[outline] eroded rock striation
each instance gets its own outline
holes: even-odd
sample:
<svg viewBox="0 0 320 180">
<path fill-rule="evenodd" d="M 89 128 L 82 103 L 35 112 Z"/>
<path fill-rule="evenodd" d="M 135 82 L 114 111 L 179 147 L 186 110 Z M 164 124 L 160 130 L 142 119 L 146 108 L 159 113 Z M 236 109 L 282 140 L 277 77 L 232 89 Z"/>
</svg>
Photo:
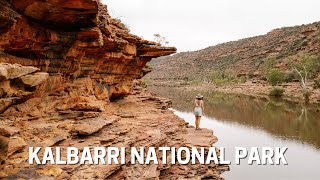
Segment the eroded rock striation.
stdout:
<svg viewBox="0 0 320 180">
<path fill-rule="evenodd" d="M 158 147 L 162 146 L 175 147 L 185 146 L 190 147 L 209 147 L 218 140 L 210 130 L 196 131 L 168 110 L 170 104 L 169 100 L 157 97 L 144 90 L 142 82 L 140 78 L 151 70 L 144 65 L 153 58 L 175 53 L 176 49 L 172 47 L 162 47 L 156 43 L 144 40 L 132 34 L 116 20 L 110 17 L 105 6 L 97 0 L 33 0 L 29 1 L 9 0 L 0 0 L 0 115 L 0 178 L 15 179 L 180 179 L 188 178 L 193 179 L 207 178 L 220 179 L 220 173 L 225 171 L 227 167 L 214 164 L 207 165 L 193 164 L 185 165 L 171 164 L 131 165 L 130 161 L 123 165 L 48 165 L 38 166 L 28 164 L 28 147 L 60 147 L 64 152 L 67 147 L 76 147 L 81 150 L 85 147 Z M 66 158 L 66 153 L 61 153 L 62 159 Z"/>
<path fill-rule="evenodd" d="M 29 99 L 33 97 L 40 96 L 40 93 L 43 93 L 45 84 L 48 78 L 48 73 L 43 72 L 39 72 L 38 73 L 39 69 L 31 66 L 21 66 L 20 64 L 16 64 L 0 63 L 0 113 L 4 112 L 9 107 L 16 104 L 22 103 Z"/>
<path fill-rule="evenodd" d="M 105 88 L 108 92 L 107 98 L 116 98 L 128 94 L 130 91 L 132 80 L 139 78 L 143 75 L 142 70 L 147 62 L 152 58 L 175 53 L 176 49 L 172 47 L 162 47 L 158 44 L 144 40 L 137 36 L 130 34 L 126 28 L 122 26 L 117 20 L 111 18 L 108 13 L 106 7 L 97 0 L 73 0 L 63 1 L 49 0 L 45 1 L 35 0 L 31 1 L 1 0 L 0 5 L 1 12 L 0 17 L 1 22 L 0 29 L 0 62 L 13 63 L 17 63 L 26 66 L 34 66 L 50 74 L 50 88 L 53 90 L 61 86 L 60 84 L 79 77 L 89 77 L 102 93 Z"/>
<path fill-rule="evenodd" d="M 126 147 L 127 150 L 131 147 L 201 147 L 208 148 L 217 141 L 211 130 L 204 129 L 200 131 L 195 131 L 195 128 L 190 126 L 183 120 L 174 115 L 172 112 L 163 107 L 169 105 L 166 99 L 156 97 L 144 90 L 141 91 L 134 91 L 135 94 L 126 97 L 116 102 L 111 102 L 104 106 L 109 110 L 104 112 L 80 111 L 61 111 L 58 113 L 45 114 L 40 118 L 33 116 L 25 117 L 25 113 L 20 112 L 16 115 L 7 115 L 1 118 L 0 133 L 4 136 L 0 136 L 0 140 L 3 151 L 0 152 L 8 154 L 1 157 L 4 161 L 1 170 L 0 176 L 10 179 L 22 178 L 31 179 L 43 178 L 62 179 L 183 179 L 187 178 L 192 179 L 199 179 L 203 178 L 220 179 L 220 173 L 226 171 L 229 167 L 217 165 L 213 163 L 208 165 L 192 164 L 183 165 L 170 163 L 166 164 L 134 165 L 130 164 L 130 152 L 126 150 L 126 165 L 53 165 L 37 166 L 28 164 L 28 147 L 60 147 L 62 152 L 65 152 L 67 147 L 75 147 L 79 149 L 86 147 Z M 61 158 L 66 160 L 66 153 L 62 153 Z M 23 104 L 19 104 L 17 108 L 22 108 Z M 170 154 L 168 153 L 167 159 L 171 159 Z"/>
</svg>

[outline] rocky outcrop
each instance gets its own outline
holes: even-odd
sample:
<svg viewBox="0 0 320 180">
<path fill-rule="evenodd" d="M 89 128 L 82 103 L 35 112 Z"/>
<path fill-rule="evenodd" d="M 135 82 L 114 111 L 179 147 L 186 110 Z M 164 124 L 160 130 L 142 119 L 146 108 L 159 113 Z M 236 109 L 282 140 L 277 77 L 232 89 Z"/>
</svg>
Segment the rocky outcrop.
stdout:
<svg viewBox="0 0 320 180">
<path fill-rule="evenodd" d="M 211 130 L 203 129 L 200 131 L 195 131 L 194 127 L 188 126 L 186 122 L 176 116 L 166 108 L 171 104 L 166 100 L 155 96 L 143 90 L 141 91 L 134 91 L 133 94 L 116 102 L 111 102 L 105 105 L 105 108 L 109 110 L 104 112 L 82 111 L 73 111 L 75 110 L 46 113 L 31 117 L 28 113 L 29 109 L 22 104 L 15 107 L 21 111 L 15 111 L 15 114 L 6 112 L 5 115 L 0 117 L 0 134 L 7 137 L 0 136 L 0 148 L 5 150 L 0 155 L 6 153 L 7 155 L 1 157 L 5 160 L 0 167 L 0 176 L 10 179 L 17 179 L 21 178 L 32 179 L 40 178 L 73 179 L 179 179 L 198 179 L 203 178 L 220 179 L 220 173 L 226 171 L 228 167 L 215 164 L 206 165 L 194 164 L 181 165 L 177 164 L 168 164 L 132 165 L 129 161 L 124 165 L 53 165 L 37 166 L 28 164 L 28 147 L 60 147 L 63 152 L 68 147 L 76 147 L 81 150 L 85 147 L 131 147 L 203 147 L 208 148 L 217 141 Z M 51 100 L 41 104 L 36 109 L 42 113 L 56 102 Z M 125 155 L 130 159 L 130 151 Z M 62 158 L 66 158 L 66 154 L 62 153 Z M 29 100 L 38 103 L 34 98 Z M 168 159 L 172 158 L 168 152 Z"/>
<path fill-rule="evenodd" d="M 9 107 L 16 104 L 25 102 L 27 100 L 33 97 L 40 97 L 44 92 L 44 86 L 48 78 L 48 73 L 42 72 L 36 72 L 40 69 L 30 66 L 22 66 L 18 64 L 14 64 L 0 63 L 0 114 L 6 110 Z"/>
<path fill-rule="evenodd" d="M 0 0 L 0 100 L 0 178 L 13 179 L 182 179 L 186 178 L 195 179 L 205 178 L 220 179 L 220 174 L 228 168 L 215 164 L 206 165 L 192 164 L 185 165 L 171 164 L 131 165 L 130 161 L 123 165 L 79 165 L 29 165 L 28 160 L 29 147 L 60 147 L 63 152 L 69 147 L 76 147 L 81 151 L 86 147 L 158 147 L 162 146 L 175 147 L 185 146 L 190 147 L 209 147 L 218 140 L 210 130 L 195 131 L 182 120 L 169 111 L 170 101 L 166 99 L 156 97 L 144 90 L 140 78 L 151 70 L 145 66 L 152 58 L 172 54 L 177 50 L 171 47 L 162 47 L 156 43 L 144 40 L 137 36 L 130 34 L 127 29 L 118 22 L 110 17 L 105 7 L 97 0 L 35 0 L 29 1 L 7 0 Z M 66 158 L 66 153 L 62 153 L 62 159 Z"/>
<path fill-rule="evenodd" d="M 60 88 L 61 84 L 77 78 L 89 77 L 94 85 L 99 87 L 99 91 L 107 91 L 107 99 L 117 98 L 130 93 L 133 79 L 141 78 L 143 74 L 142 70 L 147 62 L 152 58 L 171 54 L 176 52 L 176 49 L 171 47 L 162 47 L 158 44 L 144 40 L 137 36 L 131 34 L 116 20 L 111 18 L 108 13 L 106 7 L 97 0 L 82 0 L 76 1 L 72 0 L 64 1 L 49 0 L 45 1 L 38 0 L 28 1 L 6 0 L 0 0 L 0 7 L 1 12 L 0 17 L 1 22 L 0 31 L 0 62 L 13 63 L 17 63 L 26 66 L 34 66 L 38 68 L 42 71 L 50 74 L 50 89 L 55 89 Z"/>
</svg>

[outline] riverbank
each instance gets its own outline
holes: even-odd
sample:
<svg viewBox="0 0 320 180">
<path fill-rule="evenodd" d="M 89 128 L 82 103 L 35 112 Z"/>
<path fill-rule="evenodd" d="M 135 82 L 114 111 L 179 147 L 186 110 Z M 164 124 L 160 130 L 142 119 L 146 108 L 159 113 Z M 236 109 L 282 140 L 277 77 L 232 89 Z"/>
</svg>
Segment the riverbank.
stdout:
<svg viewBox="0 0 320 180">
<path fill-rule="evenodd" d="M 170 87 L 174 87 L 186 91 L 212 91 L 231 94 L 241 94 L 250 96 L 257 97 L 269 98 L 269 94 L 273 88 L 272 86 L 266 83 L 260 83 L 249 81 L 245 83 L 237 84 L 216 85 L 209 83 L 195 83 L 197 84 L 190 83 L 186 83 L 182 81 L 165 81 L 161 82 L 155 81 L 157 82 L 151 82 L 151 86 Z M 285 90 L 282 98 L 296 103 L 304 103 L 303 93 L 302 93 L 300 85 L 298 82 L 286 83 L 279 86 Z M 316 104 L 320 104 L 320 89 L 312 89 L 311 84 L 309 89 L 311 93 L 310 99 L 310 103 Z"/>
<path fill-rule="evenodd" d="M 196 95 L 200 92 L 204 97 L 205 116 L 201 120 L 200 127 L 203 127 L 214 130 L 215 135 L 222 138 L 214 145 L 218 147 L 226 147 L 226 159 L 233 159 L 235 154 L 234 147 L 244 146 L 245 147 L 289 147 L 286 156 L 289 164 L 284 166 L 262 166 L 255 163 L 251 165 L 244 163 L 235 166 L 234 161 L 230 166 L 231 172 L 225 172 L 222 176 L 229 180 L 248 179 L 316 179 L 318 178 L 317 170 L 320 153 L 320 123 L 319 119 L 320 115 L 320 107 L 314 104 L 294 103 L 283 99 L 258 97 L 236 94 L 230 94 L 211 91 L 192 91 L 179 87 L 154 87 L 147 87 L 152 92 L 172 100 L 172 106 L 175 114 L 182 118 L 189 123 L 194 123 L 194 118 L 192 104 Z M 296 156 L 301 152 L 303 152 L 303 159 Z M 308 164 L 308 166 L 301 167 L 301 164 Z"/>
<path fill-rule="evenodd" d="M 263 179 L 263 180 L 274 179 L 303 179 L 314 180 L 318 179 L 318 169 L 317 169 L 320 156 L 320 151 L 319 146 L 317 147 L 309 144 L 308 142 L 290 138 L 292 130 L 297 136 L 304 134 L 303 131 L 308 131 L 310 127 L 305 127 L 303 121 L 297 126 L 292 126 L 292 122 L 294 119 L 289 120 L 280 118 L 276 121 L 270 121 L 270 119 L 255 119 L 256 123 L 258 126 L 254 128 L 248 124 L 243 123 L 245 119 L 238 118 L 242 112 L 238 110 L 238 116 L 229 116 L 226 112 L 224 117 L 231 119 L 228 122 L 224 121 L 221 112 L 216 111 L 213 113 L 209 113 L 203 118 L 202 118 L 200 126 L 205 127 L 209 129 L 213 129 L 217 136 L 223 138 L 222 140 L 217 142 L 216 146 L 226 148 L 226 153 L 225 157 L 229 159 L 234 159 L 236 153 L 234 149 L 235 146 L 252 147 L 258 147 L 259 149 L 262 147 L 288 147 L 288 151 L 286 152 L 285 156 L 288 161 L 288 165 L 258 165 L 254 162 L 251 166 L 244 162 L 239 165 L 235 165 L 234 160 L 230 166 L 231 171 L 223 173 L 223 177 L 228 180 Z M 184 109 L 174 105 L 175 114 L 184 119 L 188 122 L 193 123 L 194 119 L 192 111 L 187 111 Z M 319 133 L 316 133 L 319 127 L 312 122 L 312 126 L 316 126 L 311 134 L 307 132 L 305 134 L 310 138 L 312 135 L 317 140 L 319 137 Z M 251 110 L 243 113 L 248 113 L 246 123 L 252 114 L 253 110 L 258 108 L 250 106 Z M 274 131 L 280 131 L 282 135 L 278 137 Z M 264 127 L 268 124 L 271 131 L 267 131 Z M 236 106 L 235 109 L 229 113 L 234 114 L 238 109 Z M 299 152 L 303 152 L 303 158 L 298 157 Z M 286 131 L 282 131 L 281 128 L 286 128 Z M 300 166 L 303 164 L 307 164 L 307 166 Z M 209 108 L 217 108 L 212 106 Z M 307 130 L 303 129 L 308 128 Z"/>
<path fill-rule="evenodd" d="M 105 110 L 104 112 L 71 110 L 65 111 L 54 108 L 56 103 L 66 97 L 62 96 L 46 97 L 46 99 L 34 98 L 24 103 L 8 109 L 0 118 L 1 125 L 0 126 L 1 141 L 4 146 L 1 146 L 1 154 L 2 163 L 0 166 L 0 176 L 3 178 L 29 178 L 82 179 L 88 178 L 109 179 L 163 179 L 190 178 L 194 179 L 207 178 L 220 179 L 220 174 L 228 169 L 228 167 L 212 164 L 208 165 L 192 164 L 183 165 L 175 164 L 169 164 L 131 165 L 129 161 L 124 165 L 51 165 L 37 166 L 28 164 L 28 147 L 59 147 L 63 150 L 71 146 L 80 149 L 87 147 L 159 147 L 163 146 L 170 147 L 198 147 L 200 146 L 208 148 L 219 140 L 213 134 L 212 130 L 204 129 L 201 131 L 197 131 L 182 119 L 173 114 L 168 108 L 171 102 L 166 99 L 157 97 L 146 91 L 141 89 L 138 91 L 134 91 L 131 95 L 113 102 L 107 103 L 96 102 L 93 104 L 100 104 Z M 62 154 L 62 158 L 66 158 L 66 154 Z M 33 104 L 38 104 L 35 106 L 30 106 Z M 129 156 L 128 152 L 125 156 Z"/>
<path fill-rule="evenodd" d="M 162 97 L 171 98 L 173 109 L 183 112 L 193 112 L 192 105 L 195 96 L 200 93 L 204 96 L 205 110 L 205 117 L 212 118 L 224 123 L 239 124 L 255 129 L 262 130 L 282 139 L 282 138 L 295 140 L 299 141 L 303 144 L 309 144 L 317 148 L 320 148 L 320 135 L 319 133 L 320 123 L 319 119 L 320 115 L 320 107 L 315 104 L 294 103 L 294 102 L 282 99 L 274 98 L 257 97 L 238 94 L 230 94 L 211 91 L 191 91 L 180 88 L 168 87 L 148 87 L 148 90 Z M 221 131 L 218 126 L 214 132 Z M 217 137 L 225 138 L 225 135 Z M 219 141 L 218 144 L 225 143 Z"/>
</svg>

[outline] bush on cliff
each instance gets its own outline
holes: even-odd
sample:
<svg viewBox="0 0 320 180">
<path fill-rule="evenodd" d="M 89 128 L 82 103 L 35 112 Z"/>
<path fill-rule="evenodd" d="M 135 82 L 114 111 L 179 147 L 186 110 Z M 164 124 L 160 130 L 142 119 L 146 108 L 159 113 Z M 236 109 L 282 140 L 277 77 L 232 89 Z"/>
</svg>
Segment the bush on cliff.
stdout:
<svg viewBox="0 0 320 180">
<path fill-rule="evenodd" d="M 282 97 L 285 91 L 283 88 L 278 87 L 274 87 L 270 92 L 269 95 L 271 96 L 278 97 Z"/>
<path fill-rule="evenodd" d="M 284 72 L 280 71 L 282 70 L 276 69 L 271 69 L 268 74 L 267 79 L 269 83 L 273 86 L 275 86 L 284 82 L 285 76 Z"/>
<path fill-rule="evenodd" d="M 152 80 L 151 79 L 147 77 L 144 77 L 142 78 L 145 85 L 147 86 L 151 86 L 152 84 Z"/>
<path fill-rule="evenodd" d="M 114 18 L 111 20 L 113 20 L 118 23 L 119 26 L 123 29 L 128 31 L 129 33 L 130 31 L 130 26 L 127 24 L 123 23 L 121 19 L 119 18 Z"/>
<path fill-rule="evenodd" d="M 154 41 L 158 43 L 162 46 L 168 46 L 169 45 L 169 41 L 166 40 L 166 37 L 159 34 L 154 34 Z"/>
</svg>

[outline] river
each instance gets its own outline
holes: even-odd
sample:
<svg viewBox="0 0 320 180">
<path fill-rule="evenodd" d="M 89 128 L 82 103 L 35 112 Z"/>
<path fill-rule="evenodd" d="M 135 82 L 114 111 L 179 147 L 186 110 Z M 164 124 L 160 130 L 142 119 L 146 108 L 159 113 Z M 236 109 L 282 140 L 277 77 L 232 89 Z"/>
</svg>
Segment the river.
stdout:
<svg viewBox="0 0 320 180">
<path fill-rule="evenodd" d="M 192 125 L 194 125 L 194 116 L 192 112 L 192 103 L 193 99 L 197 93 L 203 94 L 205 98 L 204 100 L 206 116 L 201 119 L 200 127 L 205 128 L 212 129 L 219 140 L 214 146 L 226 148 L 226 159 L 232 162 L 229 172 L 225 172 L 222 176 L 229 180 L 251 180 L 264 179 L 268 180 L 273 179 L 279 180 L 286 179 L 297 179 L 316 180 L 320 179 L 320 140 L 320 107 L 316 105 L 311 105 L 307 106 L 277 99 L 263 98 L 258 98 L 241 95 L 231 94 L 225 94 L 214 92 L 192 92 L 185 90 L 166 87 L 149 87 L 150 91 L 160 96 L 172 99 L 174 113 Z M 234 151 L 235 147 L 245 147 L 248 149 L 255 147 L 289 147 L 285 155 L 288 165 L 252 165 L 248 165 L 245 160 L 241 161 L 241 165 L 235 165 L 234 156 Z"/>
</svg>

